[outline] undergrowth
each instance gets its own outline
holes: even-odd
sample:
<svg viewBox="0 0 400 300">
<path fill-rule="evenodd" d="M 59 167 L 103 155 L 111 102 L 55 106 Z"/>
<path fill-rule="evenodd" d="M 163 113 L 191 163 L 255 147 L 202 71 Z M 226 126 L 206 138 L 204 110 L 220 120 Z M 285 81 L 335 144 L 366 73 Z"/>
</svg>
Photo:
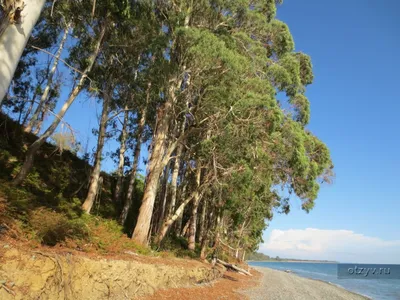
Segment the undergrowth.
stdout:
<svg viewBox="0 0 400 300">
<path fill-rule="evenodd" d="M 128 236 L 134 227 L 141 201 L 134 201 L 124 228 L 120 226 L 116 220 L 122 204 L 112 201 L 113 186 L 115 179 L 109 174 L 102 172 L 103 186 L 100 195 L 92 209 L 92 215 L 84 214 L 80 207 L 86 196 L 91 167 L 86 158 L 79 158 L 76 154 L 66 150 L 61 152 L 53 144 L 45 143 L 38 152 L 35 158 L 33 167 L 23 185 L 16 187 L 12 185 L 12 179 L 19 171 L 28 147 L 37 137 L 32 134 L 26 134 L 19 124 L 0 113 L 0 201 L 0 223 L 13 232 L 13 238 L 27 240 L 36 248 L 40 244 L 53 247 L 58 245 L 86 252 L 94 251 L 101 253 L 122 253 L 129 250 L 144 255 L 154 255 L 168 257 L 198 258 L 200 253 L 198 244 L 194 252 L 187 249 L 187 242 L 185 238 L 170 236 L 165 239 L 161 248 L 153 247 L 154 251 L 150 248 L 136 245 Z M 145 182 L 141 179 L 137 181 L 134 193 L 135 199 L 141 199 Z M 5 232 L 0 225 L 0 237 Z"/>
<path fill-rule="evenodd" d="M 28 147 L 37 137 L 32 134 L 26 134 L 19 124 L 0 113 L 0 225 L 4 224 L 4 229 L 0 228 L 0 236 L 5 233 L 7 228 L 15 227 L 13 238 L 30 241 L 34 245 L 40 244 L 48 246 L 60 245 L 83 251 L 97 251 L 103 253 L 121 252 L 127 250 L 142 254 L 153 254 L 151 250 L 136 245 L 126 235 L 134 222 L 139 206 L 135 201 L 125 228 L 119 225 L 116 220 L 121 207 L 121 203 L 115 203 L 112 199 L 114 177 L 102 171 L 103 185 L 100 195 L 93 207 L 91 215 L 84 214 L 81 207 L 87 193 L 87 188 L 91 167 L 86 158 L 79 158 L 76 154 L 69 151 L 60 151 L 53 144 L 45 143 L 35 157 L 33 168 L 22 185 L 17 187 L 13 186 L 11 182 L 20 169 Z M 139 180 L 134 192 L 135 198 L 141 198 L 143 183 Z"/>
</svg>

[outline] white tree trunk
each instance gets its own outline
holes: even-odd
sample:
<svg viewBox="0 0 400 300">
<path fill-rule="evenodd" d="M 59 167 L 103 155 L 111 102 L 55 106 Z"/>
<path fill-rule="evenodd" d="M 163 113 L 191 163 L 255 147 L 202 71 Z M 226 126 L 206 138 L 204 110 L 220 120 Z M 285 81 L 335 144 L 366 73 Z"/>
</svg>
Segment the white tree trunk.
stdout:
<svg viewBox="0 0 400 300">
<path fill-rule="evenodd" d="M 195 249 L 195 245 L 197 226 L 197 222 L 198 208 L 201 197 L 198 191 L 196 195 L 195 194 L 191 215 L 189 229 L 188 249 L 194 251 Z M 201 167 L 200 163 L 197 167 L 196 178 L 196 189 L 199 189 L 200 185 L 201 175 Z"/>
<path fill-rule="evenodd" d="M 123 189 L 124 175 L 125 156 L 127 135 L 128 135 L 127 129 L 129 114 L 128 106 L 126 105 L 125 104 L 124 120 L 122 128 L 120 144 L 119 156 L 119 160 L 117 172 L 117 180 L 114 195 L 114 200 L 116 203 L 120 201 L 120 197 Z"/>
<path fill-rule="evenodd" d="M 24 131 L 28 133 L 31 132 L 33 127 L 36 126 L 39 120 L 39 116 L 43 109 L 44 104 L 47 100 L 53 81 L 54 74 L 55 74 L 60 57 L 69 33 L 70 26 L 69 23 L 66 27 L 58 49 L 56 55 L 55 55 L 53 64 L 48 76 L 47 81 L 47 83 L 38 105 L 30 121 L 24 130 Z"/>
<path fill-rule="evenodd" d="M 28 174 L 33 164 L 35 154 L 46 141 L 54 132 L 63 118 L 65 114 L 76 98 L 81 91 L 84 86 L 84 83 L 87 78 L 88 74 L 91 70 L 100 51 L 103 40 L 105 33 L 106 29 L 105 25 L 101 30 L 100 35 L 93 53 L 89 56 L 89 64 L 83 72 L 78 84 L 72 91 L 69 97 L 55 117 L 52 123 L 38 139 L 33 143 L 29 147 L 26 154 L 25 160 L 22 166 L 20 171 L 14 179 L 13 181 L 13 185 L 18 186 L 24 181 Z"/>
<path fill-rule="evenodd" d="M 82 209 L 89 215 L 95 200 L 98 193 L 99 181 L 101 170 L 102 153 L 105 141 L 107 125 L 108 117 L 108 113 L 109 107 L 111 100 L 111 96 L 112 90 L 108 84 L 109 83 L 105 83 L 102 112 L 99 129 L 97 146 L 94 165 L 93 170 L 91 176 L 87 197 L 82 205 Z"/>
<path fill-rule="evenodd" d="M 3 33 L 0 37 L 0 106 L 7 92 L 10 84 L 23 51 L 34 27 L 40 15 L 46 1 L 44 0 L 25 0 L 25 6 L 21 13 L 23 17 L 20 24 L 9 24 L 5 29 Z"/>
</svg>

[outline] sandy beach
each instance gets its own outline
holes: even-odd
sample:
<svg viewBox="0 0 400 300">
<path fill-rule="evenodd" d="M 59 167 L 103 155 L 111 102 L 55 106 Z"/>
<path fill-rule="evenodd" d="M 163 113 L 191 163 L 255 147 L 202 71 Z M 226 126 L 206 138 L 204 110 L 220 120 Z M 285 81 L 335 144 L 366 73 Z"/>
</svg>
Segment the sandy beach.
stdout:
<svg viewBox="0 0 400 300">
<path fill-rule="evenodd" d="M 294 274 L 290 274 L 280 271 L 262 267 L 252 267 L 251 272 L 254 276 L 244 276 L 234 272 L 229 271 L 221 278 L 210 284 L 204 284 L 196 287 L 180 288 L 161 290 L 150 296 L 142 298 L 148 300 L 169 299 L 173 300 L 177 299 L 182 300 L 220 300 L 224 299 L 228 300 L 315 300 L 367 300 L 368 298 L 346 290 L 331 284 L 322 281 L 304 278 Z"/>
<path fill-rule="evenodd" d="M 258 286 L 241 292 L 251 300 L 280 300 L 280 299 L 284 300 L 288 299 L 293 300 L 314 300 L 328 299 L 337 300 L 341 299 L 352 300 L 364 300 L 369 298 L 356 294 L 331 284 L 322 281 L 304 278 L 294 274 L 290 274 L 280 271 L 262 267 L 252 267 L 262 274 L 261 280 Z"/>
</svg>

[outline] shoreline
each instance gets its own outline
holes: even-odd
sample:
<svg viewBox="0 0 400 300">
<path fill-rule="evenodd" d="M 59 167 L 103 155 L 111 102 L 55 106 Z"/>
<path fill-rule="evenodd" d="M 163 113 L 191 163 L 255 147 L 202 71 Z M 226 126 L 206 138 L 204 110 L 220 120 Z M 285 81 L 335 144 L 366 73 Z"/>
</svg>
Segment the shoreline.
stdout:
<svg viewBox="0 0 400 300">
<path fill-rule="evenodd" d="M 355 295 L 364 297 L 364 298 L 369 300 L 373 300 L 373 299 L 366 295 L 364 295 L 360 293 L 354 292 L 345 288 L 346 287 L 341 286 L 341 285 L 319 279 L 309 278 L 303 277 L 299 275 L 295 274 L 297 273 L 291 273 L 294 275 L 298 276 L 302 278 L 304 278 L 321 282 L 325 284 L 328 284 L 333 286 L 337 288 L 345 290 L 350 293 L 355 294 Z"/>
<path fill-rule="evenodd" d="M 251 300 L 264 299 L 266 294 L 270 300 L 278 299 L 310 300 L 313 299 L 343 299 L 366 300 L 372 300 L 369 297 L 350 291 L 330 282 L 317 279 L 302 277 L 294 273 L 287 273 L 284 271 L 271 269 L 267 267 L 251 266 L 254 270 L 263 274 L 258 286 L 257 287 L 244 290 L 240 292 Z"/>
<path fill-rule="evenodd" d="M 332 264 L 339 264 L 339 262 L 331 261 L 305 261 L 287 260 L 282 261 L 270 260 L 265 260 L 259 261 L 253 260 L 249 260 L 245 262 L 248 263 L 255 263 L 260 262 L 277 263 L 289 263 L 287 262 L 294 263 L 315 263 Z"/>
</svg>

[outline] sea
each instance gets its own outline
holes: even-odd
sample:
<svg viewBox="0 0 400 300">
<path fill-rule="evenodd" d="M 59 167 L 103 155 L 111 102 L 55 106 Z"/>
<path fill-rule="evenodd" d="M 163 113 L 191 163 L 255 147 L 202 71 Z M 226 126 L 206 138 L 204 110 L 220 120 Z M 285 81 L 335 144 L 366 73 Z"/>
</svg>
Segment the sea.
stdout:
<svg viewBox="0 0 400 300">
<path fill-rule="evenodd" d="M 249 262 L 250 266 L 268 267 L 269 268 L 279 270 L 290 270 L 299 276 L 320 280 L 336 285 L 345 289 L 368 297 L 377 300 L 400 300 L 400 279 L 381 280 L 375 279 L 362 280 L 358 279 L 338 279 L 337 274 L 337 264 L 333 263 L 318 263 L 296 262 Z"/>
</svg>

